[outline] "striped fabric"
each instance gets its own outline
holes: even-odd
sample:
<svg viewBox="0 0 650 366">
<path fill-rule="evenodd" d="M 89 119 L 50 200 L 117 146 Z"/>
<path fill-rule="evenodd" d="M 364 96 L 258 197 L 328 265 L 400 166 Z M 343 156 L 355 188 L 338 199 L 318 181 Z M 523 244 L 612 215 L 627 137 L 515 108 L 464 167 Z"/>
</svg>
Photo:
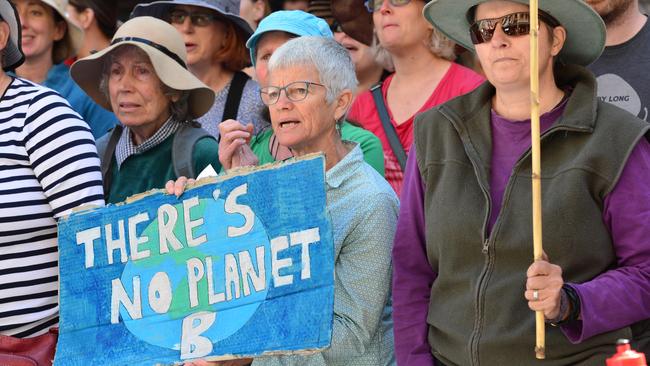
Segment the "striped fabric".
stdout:
<svg viewBox="0 0 650 366">
<path fill-rule="evenodd" d="M 56 231 L 56 219 L 69 213 L 73 208 L 85 204 L 103 205 L 102 183 L 98 157 L 91 132 L 87 125 L 56 92 L 16 77 L 0 100 L 0 334 L 27 337 L 43 334 L 50 327 L 58 324 L 58 257 Z"/>
</svg>

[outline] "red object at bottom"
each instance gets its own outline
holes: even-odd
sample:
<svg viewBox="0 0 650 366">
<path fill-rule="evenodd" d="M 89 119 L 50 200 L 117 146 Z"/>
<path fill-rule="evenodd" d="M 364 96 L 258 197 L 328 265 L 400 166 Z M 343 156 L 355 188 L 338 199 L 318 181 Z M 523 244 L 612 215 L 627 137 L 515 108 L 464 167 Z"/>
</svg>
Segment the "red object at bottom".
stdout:
<svg viewBox="0 0 650 366">
<path fill-rule="evenodd" d="M 48 333 L 36 337 L 19 339 L 14 337 L 0 335 L 0 366 L 51 366 L 58 337 L 58 328 L 51 328 Z"/>
<path fill-rule="evenodd" d="M 606 361 L 607 366 L 647 366 L 645 355 L 636 351 L 632 350 L 628 340 L 619 340 L 617 343 L 617 353 L 610 358 L 609 357 Z"/>
</svg>

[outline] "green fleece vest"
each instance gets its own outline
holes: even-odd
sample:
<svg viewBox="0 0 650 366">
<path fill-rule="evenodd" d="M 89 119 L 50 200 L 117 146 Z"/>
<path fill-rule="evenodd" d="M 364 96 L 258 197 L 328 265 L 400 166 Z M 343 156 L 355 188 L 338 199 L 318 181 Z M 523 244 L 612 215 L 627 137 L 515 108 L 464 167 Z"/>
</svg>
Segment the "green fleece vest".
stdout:
<svg viewBox="0 0 650 366">
<path fill-rule="evenodd" d="M 492 150 L 490 124 L 491 98 L 494 94 L 494 88 L 486 82 L 475 91 L 420 115 L 415 122 L 415 140 L 418 162 L 425 188 L 424 203 L 428 261 L 438 276 L 432 287 L 428 314 L 429 340 L 434 356 L 447 365 L 604 365 L 606 356 L 612 355 L 617 338 L 632 338 L 630 327 L 593 337 L 573 346 L 558 328 L 546 326 L 546 361 L 537 361 L 534 356 L 535 334 L 534 313 L 530 311 L 524 298 L 526 271 L 532 261 L 531 160 L 529 151 L 523 154 L 515 165 L 503 195 L 502 208 L 490 235 L 486 233 L 490 214 L 490 162 Z M 543 245 L 552 263 L 562 266 L 565 283 L 583 283 L 617 264 L 609 233 L 602 219 L 604 199 L 615 185 L 632 149 L 648 129 L 648 125 L 620 109 L 597 101 L 595 79 L 586 69 L 572 66 L 564 68 L 558 85 L 571 85 L 573 89 L 563 115 L 542 137 Z"/>
</svg>

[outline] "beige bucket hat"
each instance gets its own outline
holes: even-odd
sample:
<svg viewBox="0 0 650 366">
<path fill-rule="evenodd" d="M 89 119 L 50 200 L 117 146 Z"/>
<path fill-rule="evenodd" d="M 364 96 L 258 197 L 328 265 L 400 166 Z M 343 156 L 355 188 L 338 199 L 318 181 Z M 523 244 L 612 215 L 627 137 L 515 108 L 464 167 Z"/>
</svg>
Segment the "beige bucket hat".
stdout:
<svg viewBox="0 0 650 366">
<path fill-rule="evenodd" d="M 53 60 L 55 64 L 60 63 L 69 58 L 75 56 L 82 44 L 84 35 L 82 29 L 71 21 L 67 15 L 67 10 L 68 0 L 40 0 L 45 4 L 52 8 L 66 21 L 67 29 L 65 36 L 61 41 L 55 43 L 53 51 Z"/>
<path fill-rule="evenodd" d="M 188 70 L 186 64 L 187 60 L 185 44 L 179 32 L 171 25 L 159 19 L 147 16 L 130 19 L 118 29 L 113 38 L 110 46 L 96 53 L 79 60 L 72 65 L 70 72 L 73 79 L 94 101 L 108 110 L 112 110 L 107 96 L 100 90 L 99 86 L 103 71 L 106 56 L 115 49 L 124 45 L 133 45 L 144 51 L 148 56 L 160 81 L 171 89 L 189 91 L 189 113 L 194 118 L 198 118 L 207 112 L 213 104 L 215 96 L 214 92 Z"/>
</svg>

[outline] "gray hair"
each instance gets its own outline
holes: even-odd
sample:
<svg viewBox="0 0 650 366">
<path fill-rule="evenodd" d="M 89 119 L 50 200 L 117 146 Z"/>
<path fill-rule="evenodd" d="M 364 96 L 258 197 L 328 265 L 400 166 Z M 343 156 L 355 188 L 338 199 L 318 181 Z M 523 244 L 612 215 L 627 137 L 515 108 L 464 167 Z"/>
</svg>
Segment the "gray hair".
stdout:
<svg viewBox="0 0 650 366">
<path fill-rule="evenodd" d="M 344 90 L 354 91 L 358 83 L 354 65 L 347 50 L 332 38 L 313 36 L 304 36 L 290 40 L 276 50 L 271 57 L 268 64 L 268 71 L 271 75 L 275 70 L 298 66 L 313 66 L 318 73 L 321 84 L 325 85 L 327 92 L 326 99 L 328 104 L 333 102 Z"/>
<path fill-rule="evenodd" d="M 429 37 L 424 40 L 431 53 L 438 57 L 451 61 L 453 61 L 456 57 L 454 50 L 455 48 L 455 43 L 448 38 L 436 28 L 434 27 Z M 376 32 L 373 32 L 373 42 L 372 46 L 376 61 L 386 69 L 390 71 L 394 71 L 394 66 L 390 52 L 383 47 L 382 46 L 377 36 Z"/>
<path fill-rule="evenodd" d="M 193 120 L 189 111 L 189 91 L 183 90 L 177 90 L 170 87 L 160 81 L 161 87 L 163 94 L 167 96 L 178 95 L 179 97 L 177 101 L 170 101 L 170 114 L 172 119 L 178 122 L 188 122 Z M 111 66 L 120 54 L 128 52 L 135 52 L 146 57 L 149 63 L 151 63 L 147 54 L 137 46 L 127 44 L 116 48 L 103 58 L 102 71 L 99 84 L 99 90 L 110 103 L 110 95 L 108 89 L 108 83 Z"/>
</svg>

